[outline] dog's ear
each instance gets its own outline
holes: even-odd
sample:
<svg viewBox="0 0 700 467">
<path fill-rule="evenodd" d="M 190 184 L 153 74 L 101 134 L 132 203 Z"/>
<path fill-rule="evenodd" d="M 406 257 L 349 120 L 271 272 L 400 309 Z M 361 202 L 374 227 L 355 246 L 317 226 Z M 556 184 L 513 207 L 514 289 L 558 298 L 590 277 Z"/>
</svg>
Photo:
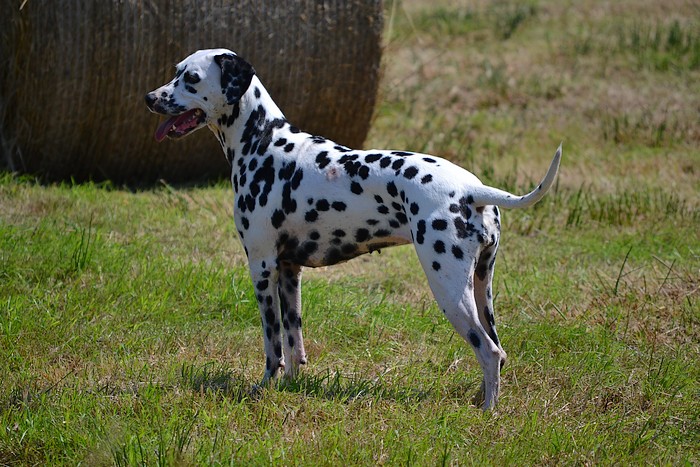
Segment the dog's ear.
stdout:
<svg viewBox="0 0 700 467">
<path fill-rule="evenodd" d="M 234 54 L 222 54 L 214 56 L 214 60 L 221 69 L 221 84 L 222 92 L 226 97 L 228 105 L 236 104 L 247 90 L 255 73 L 254 68 L 248 62 Z"/>
</svg>

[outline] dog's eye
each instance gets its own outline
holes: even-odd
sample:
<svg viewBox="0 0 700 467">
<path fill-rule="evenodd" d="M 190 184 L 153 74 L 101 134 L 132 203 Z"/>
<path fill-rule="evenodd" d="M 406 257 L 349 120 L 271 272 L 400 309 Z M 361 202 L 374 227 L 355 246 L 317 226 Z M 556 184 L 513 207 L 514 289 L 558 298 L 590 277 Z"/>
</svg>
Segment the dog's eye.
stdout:
<svg viewBox="0 0 700 467">
<path fill-rule="evenodd" d="M 184 74 L 184 82 L 188 84 L 195 84 L 199 82 L 200 78 L 198 74 L 193 72 L 188 72 Z"/>
</svg>

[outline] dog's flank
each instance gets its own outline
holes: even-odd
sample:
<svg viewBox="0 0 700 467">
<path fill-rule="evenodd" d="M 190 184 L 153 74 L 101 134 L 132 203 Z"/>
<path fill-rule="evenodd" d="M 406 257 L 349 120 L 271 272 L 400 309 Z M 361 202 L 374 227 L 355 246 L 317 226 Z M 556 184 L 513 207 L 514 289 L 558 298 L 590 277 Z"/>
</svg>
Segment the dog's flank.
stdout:
<svg viewBox="0 0 700 467">
<path fill-rule="evenodd" d="M 175 79 L 145 96 L 150 110 L 168 117 L 156 132 L 157 139 L 182 137 L 206 125 L 215 133 L 232 168 L 236 226 L 245 250 L 261 316 L 266 362 L 263 384 L 276 377 L 281 367 L 286 377 L 293 377 L 306 359 L 302 333 L 301 302 L 301 266 L 317 267 L 335 264 L 378 249 L 412 242 L 439 307 L 463 339 L 472 347 L 484 374 L 482 389 L 483 409 L 496 405 L 500 389 L 500 369 L 507 358 L 496 331 L 493 303 L 492 279 L 500 236 L 500 213 L 498 207 L 526 207 L 540 200 L 553 184 L 561 157 L 561 145 L 539 187 L 522 197 L 483 185 L 474 175 L 440 157 L 404 151 L 376 150 L 352 150 L 327 139 L 305 133 L 290 124 L 264 88 L 251 65 L 226 48 L 198 51 L 178 64 Z"/>
</svg>

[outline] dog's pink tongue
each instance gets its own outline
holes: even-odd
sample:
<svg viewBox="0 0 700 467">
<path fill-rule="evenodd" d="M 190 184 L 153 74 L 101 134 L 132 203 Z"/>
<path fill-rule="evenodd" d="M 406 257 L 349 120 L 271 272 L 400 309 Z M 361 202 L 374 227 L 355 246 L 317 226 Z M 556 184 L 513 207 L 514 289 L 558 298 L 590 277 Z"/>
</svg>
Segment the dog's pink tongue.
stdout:
<svg viewBox="0 0 700 467">
<path fill-rule="evenodd" d="M 167 119 L 158 126 L 155 133 L 155 137 L 156 141 L 160 142 L 165 139 L 168 133 L 175 123 L 179 116 L 175 116 Z"/>
</svg>

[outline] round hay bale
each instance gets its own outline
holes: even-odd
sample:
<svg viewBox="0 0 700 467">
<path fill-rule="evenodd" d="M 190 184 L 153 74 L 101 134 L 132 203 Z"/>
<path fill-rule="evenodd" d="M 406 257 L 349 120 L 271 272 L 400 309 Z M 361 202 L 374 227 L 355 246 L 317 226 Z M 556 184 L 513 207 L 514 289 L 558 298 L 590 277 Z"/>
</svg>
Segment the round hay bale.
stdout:
<svg viewBox="0 0 700 467">
<path fill-rule="evenodd" d="M 31 0 L 1 0 L 3 14 L 0 23 L 0 113 L 2 158 L 10 170 L 38 174 L 49 180 L 111 180 L 118 183 L 145 184 L 164 179 L 173 183 L 204 180 L 229 175 L 230 169 L 215 138 L 205 130 L 178 141 L 154 142 L 154 131 L 160 121 L 144 107 L 144 94 L 173 78 L 174 64 L 197 49 L 220 47 L 232 49 L 252 63 L 257 73 L 289 120 L 302 129 L 352 147 L 360 147 L 366 137 L 376 97 L 380 69 L 382 20 L 382 0 L 304 0 L 288 2 L 249 0 L 57 0 L 49 3 Z"/>
</svg>

